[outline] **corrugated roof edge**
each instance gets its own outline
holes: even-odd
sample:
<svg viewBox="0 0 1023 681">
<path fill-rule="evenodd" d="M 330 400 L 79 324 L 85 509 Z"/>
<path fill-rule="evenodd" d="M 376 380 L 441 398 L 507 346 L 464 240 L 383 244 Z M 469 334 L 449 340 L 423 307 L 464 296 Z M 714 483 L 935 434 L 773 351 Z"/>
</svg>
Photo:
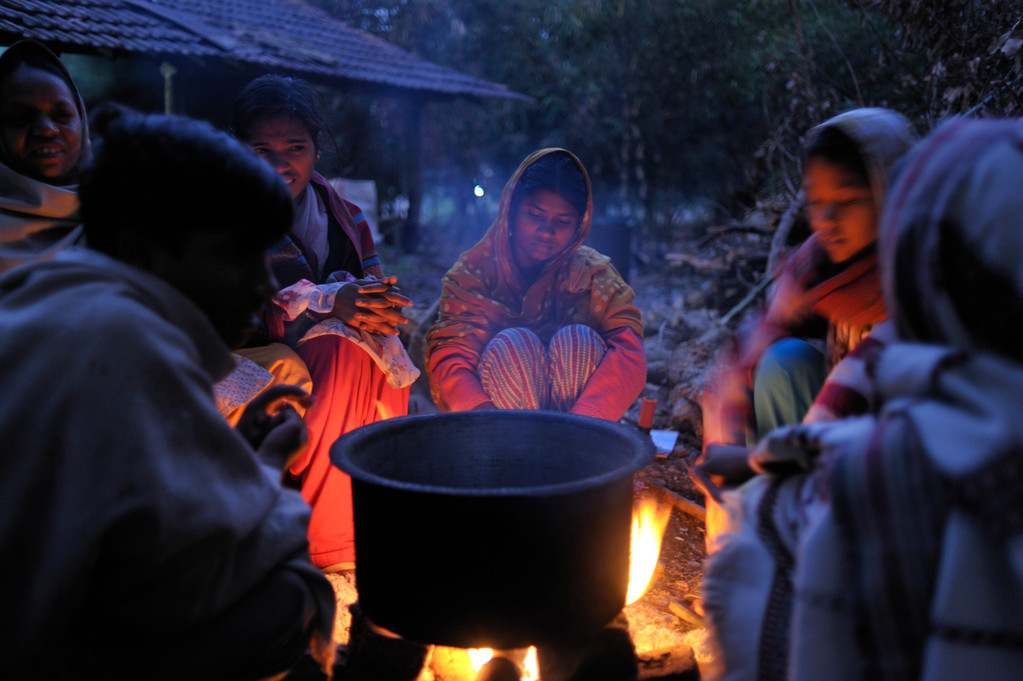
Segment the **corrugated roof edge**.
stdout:
<svg viewBox="0 0 1023 681">
<path fill-rule="evenodd" d="M 249 2 L 258 3 L 258 10 L 265 11 L 272 3 L 283 9 L 288 5 L 301 5 L 305 11 L 289 15 L 296 18 L 315 18 L 319 24 L 309 30 L 322 31 L 324 22 L 337 24 L 338 30 L 348 35 L 357 35 L 360 43 L 377 47 L 382 58 L 377 61 L 365 60 L 357 67 L 345 67 L 346 54 L 334 54 L 333 64 L 311 63 L 307 54 L 290 54 L 287 45 L 276 44 L 272 51 L 243 36 L 213 25 L 186 9 L 170 7 L 175 2 L 142 0 L 74 0 L 55 3 L 72 9 L 80 7 L 95 10 L 100 4 L 110 12 L 89 11 L 78 15 L 79 21 L 93 21 L 95 31 L 71 32 L 43 6 L 53 7 L 54 1 L 20 0 L 0 6 L 0 44 L 9 44 L 23 37 L 32 37 L 53 43 L 65 52 L 88 51 L 170 55 L 215 58 L 281 68 L 314 75 L 320 78 L 367 82 L 399 89 L 441 94 L 449 96 L 492 97 L 531 101 L 531 97 L 511 90 L 505 85 L 484 80 L 426 60 L 370 34 L 355 29 L 298 0 L 234 0 L 235 11 L 239 4 L 246 13 Z M 202 10 L 210 14 L 212 20 L 230 24 L 231 14 L 226 0 L 204 0 Z M 180 41 L 139 37 L 138 25 L 158 21 L 169 34 L 181 37 Z M 295 35 L 300 44 L 303 36 Z"/>
</svg>

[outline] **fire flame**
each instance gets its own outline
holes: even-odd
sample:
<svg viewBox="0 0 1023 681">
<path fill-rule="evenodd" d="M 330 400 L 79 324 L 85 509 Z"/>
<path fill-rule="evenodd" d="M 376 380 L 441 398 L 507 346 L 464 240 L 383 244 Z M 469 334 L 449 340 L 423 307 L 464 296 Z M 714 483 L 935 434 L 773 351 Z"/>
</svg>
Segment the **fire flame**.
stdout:
<svg viewBox="0 0 1023 681">
<path fill-rule="evenodd" d="M 530 647 L 527 653 L 524 663 L 524 673 L 521 681 L 540 681 L 537 658 L 537 652 L 535 647 Z"/>
<path fill-rule="evenodd" d="M 378 415 L 378 420 L 387 420 L 397 415 L 396 410 L 383 401 L 378 399 L 375 403 Z"/>
<path fill-rule="evenodd" d="M 653 497 L 644 497 L 633 512 L 632 527 L 630 567 L 630 574 L 626 600 L 626 605 L 636 601 L 644 594 L 649 586 L 657 566 L 662 540 L 670 515 L 670 507 L 659 505 Z"/>
<path fill-rule="evenodd" d="M 487 663 L 493 656 L 493 650 L 489 648 L 477 649 L 474 648 L 467 651 L 474 671 L 479 672 L 483 665 Z"/>
<path fill-rule="evenodd" d="M 529 647 L 523 663 L 523 674 L 520 681 L 540 681 L 537 658 L 537 652 L 535 647 Z M 493 656 L 493 650 L 488 648 L 482 649 L 469 649 L 467 650 L 473 670 L 476 674 Z"/>
</svg>

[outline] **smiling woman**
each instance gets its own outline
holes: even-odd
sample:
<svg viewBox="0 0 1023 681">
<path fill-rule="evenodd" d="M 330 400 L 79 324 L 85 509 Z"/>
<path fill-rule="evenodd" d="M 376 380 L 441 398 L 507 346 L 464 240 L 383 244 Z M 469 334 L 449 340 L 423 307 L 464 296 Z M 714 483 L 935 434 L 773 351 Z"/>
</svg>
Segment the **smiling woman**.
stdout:
<svg viewBox="0 0 1023 681">
<path fill-rule="evenodd" d="M 11 46 L 0 57 L 0 273 L 25 261 L 49 257 L 79 238 L 77 183 L 80 169 L 89 157 L 89 137 L 84 106 L 74 82 L 60 59 L 40 42 L 25 40 Z"/>
<path fill-rule="evenodd" d="M 642 320 L 633 302 L 634 294 L 605 256 L 583 244 L 591 228 L 592 200 L 588 176 L 578 157 L 563 149 L 543 149 L 525 158 L 502 192 L 498 216 L 480 242 L 464 253 L 444 278 L 437 322 L 427 333 L 426 362 L 435 403 L 445 411 L 500 408 L 562 411 L 617 421 L 642 391 L 646 376 Z"/>
<path fill-rule="evenodd" d="M 263 327 L 240 353 L 258 361 L 260 350 L 286 342 L 309 368 L 314 405 L 304 414 L 311 446 L 289 466 L 289 473 L 313 508 L 309 528 L 310 550 L 314 564 L 331 572 L 351 571 L 355 562 L 350 479 L 329 462 L 329 446 L 343 434 L 373 422 L 407 414 L 409 386 L 419 376 L 398 339 L 398 327 L 408 322 L 401 310 L 413 303 L 399 292 L 396 276 L 385 276 L 369 226 L 360 207 L 342 198 L 315 168 L 321 147 L 332 139 L 318 96 L 309 81 L 267 74 L 252 81 L 238 95 L 230 124 L 235 135 L 246 144 L 282 178 L 292 197 L 294 218 L 288 234 L 269 249 L 269 262 L 280 288 L 263 313 Z"/>
<path fill-rule="evenodd" d="M 285 181 L 294 199 L 300 197 L 311 180 L 318 157 L 317 146 L 308 128 L 296 117 L 288 115 L 275 115 L 268 118 L 254 120 L 248 131 L 248 143 L 257 153 L 275 168 Z"/>
</svg>

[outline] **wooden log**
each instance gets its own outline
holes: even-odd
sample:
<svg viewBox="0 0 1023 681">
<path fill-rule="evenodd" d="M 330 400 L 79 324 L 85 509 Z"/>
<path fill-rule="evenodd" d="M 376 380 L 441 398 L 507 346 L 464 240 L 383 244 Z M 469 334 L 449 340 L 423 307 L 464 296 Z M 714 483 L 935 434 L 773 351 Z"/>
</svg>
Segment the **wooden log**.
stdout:
<svg viewBox="0 0 1023 681">
<path fill-rule="evenodd" d="M 728 272 L 731 268 L 731 264 L 723 259 L 711 259 L 703 258 L 687 253 L 673 253 L 665 253 L 665 260 L 672 264 L 681 264 L 688 265 L 701 272 Z"/>
<path fill-rule="evenodd" d="M 339 677 L 353 681 L 416 681 L 425 666 L 429 650 L 429 646 L 398 638 L 384 635 L 375 631 L 356 603 L 349 606 L 352 613 L 352 623 L 346 659 L 335 665 L 335 678 Z"/>
<path fill-rule="evenodd" d="M 703 506 L 681 496 L 659 485 L 650 485 L 645 489 L 650 491 L 660 502 L 669 504 L 673 507 L 694 517 L 702 521 L 706 521 L 706 510 Z"/>
</svg>

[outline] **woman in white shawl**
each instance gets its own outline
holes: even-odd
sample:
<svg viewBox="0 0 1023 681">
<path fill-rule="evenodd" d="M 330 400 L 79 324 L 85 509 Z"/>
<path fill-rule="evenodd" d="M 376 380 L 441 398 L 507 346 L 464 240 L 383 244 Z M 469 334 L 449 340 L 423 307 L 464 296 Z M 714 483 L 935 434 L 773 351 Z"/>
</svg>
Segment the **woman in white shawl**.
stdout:
<svg viewBox="0 0 1023 681">
<path fill-rule="evenodd" d="M 884 290 L 897 340 L 867 359 L 867 378 L 881 405 L 873 414 L 852 420 L 798 426 L 776 431 L 760 443 L 751 460 L 762 473 L 727 501 L 730 524 L 718 537 L 705 574 L 705 606 L 717 656 L 703 671 L 708 679 L 866 680 L 885 679 L 1016 679 L 1023 664 L 1023 422 L 1023 347 L 1018 336 L 1023 316 L 1023 197 L 1017 187 L 1023 172 L 1023 122 L 956 119 L 938 128 L 907 157 L 883 214 L 879 246 Z"/>
<path fill-rule="evenodd" d="M 0 273 L 23 262 L 50 257 L 80 237 L 77 185 L 80 171 L 89 158 L 89 138 L 85 108 L 77 88 L 65 66 L 56 55 L 41 43 L 24 39 L 10 47 L 0 56 Z"/>
</svg>

